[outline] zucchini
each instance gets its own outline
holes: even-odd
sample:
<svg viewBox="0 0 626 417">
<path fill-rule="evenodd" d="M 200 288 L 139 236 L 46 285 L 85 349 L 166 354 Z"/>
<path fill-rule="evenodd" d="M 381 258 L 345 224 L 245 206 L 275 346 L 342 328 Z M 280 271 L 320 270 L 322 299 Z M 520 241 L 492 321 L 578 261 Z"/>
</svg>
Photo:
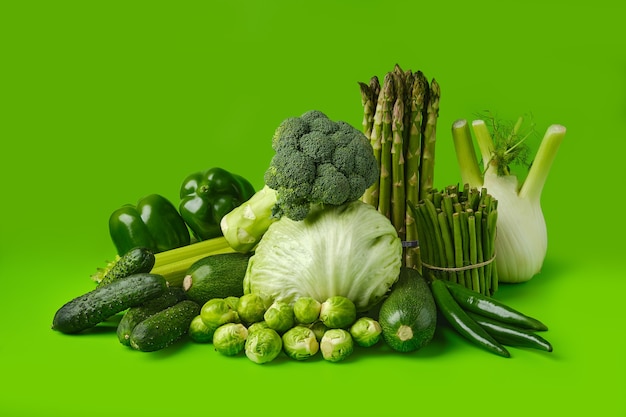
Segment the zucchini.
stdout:
<svg viewBox="0 0 626 417">
<path fill-rule="evenodd" d="M 428 344 L 432 339 L 436 330 L 437 308 L 432 293 L 426 281 L 418 271 L 412 268 L 402 267 L 398 281 L 392 288 L 388 297 L 382 302 L 379 313 L 379 324 L 381 325 L 383 338 L 392 349 L 401 352 L 408 352 L 417 350 Z"/>
<path fill-rule="evenodd" d="M 141 273 L 128 276 L 98 287 L 91 291 L 73 299 L 62 306 L 55 314 L 52 325 L 52 329 L 68 334 L 77 333 L 95 326 L 112 316 L 129 308 L 143 303 L 164 293 L 167 288 L 167 282 L 163 276 L 154 274 Z"/>
<path fill-rule="evenodd" d="M 130 250 L 118 259 L 112 266 L 107 269 L 98 285 L 105 285 L 119 279 L 133 274 L 142 273 L 150 273 L 155 263 L 155 257 L 152 251 L 143 247 L 138 247 Z"/>
<path fill-rule="evenodd" d="M 170 287 L 160 296 L 147 301 L 140 305 L 128 309 L 119 322 L 117 328 L 117 335 L 119 340 L 123 345 L 130 346 L 130 335 L 134 327 L 142 321 L 155 314 L 185 299 L 185 294 L 181 287 Z"/>
<path fill-rule="evenodd" d="M 202 305 L 211 299 L 216 298 L 239 297 L 243 295 L 243 281 L 251 254 L 249 253 L 240 253 L 236 252 L 211 255 L 203 258 L 193 263 L 189 268 L 183 282 L 183 288 L 186 292 L 188 299 L 192 300 Z"/>
<path fill-rule="evenodd" d="M 145 352 L 150 352 L 164 349 L 179 340 L 188 333 L 191 322 L 200 312 L 200 307 L 196 302 L 189 300 L 183 300 L 174 305 L 163 310 L 149 317 L 138 324 L 133 329 L 130 336 L 130 345 L 133 349 Z"/>
</svg>

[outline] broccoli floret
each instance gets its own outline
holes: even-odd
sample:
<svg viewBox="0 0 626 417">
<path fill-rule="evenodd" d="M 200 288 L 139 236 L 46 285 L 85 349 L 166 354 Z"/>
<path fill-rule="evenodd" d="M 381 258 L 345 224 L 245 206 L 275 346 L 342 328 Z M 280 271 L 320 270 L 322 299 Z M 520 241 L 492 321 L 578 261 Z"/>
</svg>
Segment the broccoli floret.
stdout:
<svg viewBox="0 0 626 417">
<path fill-rule="evenodd" d="M 325 135 L 329 135 L 333 133 L 338 130 L 338 125 L 334 122 L 327 118 L 323 117 L 319 117 L 309 122 L 309 124 L 311 131 L 319 132 Z"/>
<path fill-rule="evenodd" d="M 315 178 L 311 192 L 311 201 L 315 203 L 335 205 L 339 205 L 347 202 L 351 192 L 350 182 L 346 176 L 331 163 L 325 163 L 317 166 L 317 177 Z"/>
<path fill-rule="evenodd" d="M 302 152 L 310 157 L 318 164 L 332 162 L 333 154 L 336 148 L 335 144 L 327 139 L 327 135 L 319 131 L 310 131 L 300 137 L 300 148 Z"/>
<path fill-rule="evenodd" d="M 305 218 L 311 205 L 339 205 L 360 198 L 365 191 L 378 177 L 378 170 L 371 145 L 364 134 L 346 122 L 330 120 L 325 114 L 319 111 L 310 111 L 297 118 L 290 118 L 281 123 L 273 138 L 274 149 L 276 153 L 265 175 L 266 184 L 277 192 L 277 204 L 273 211 L 277 215 L 284 215 L 294 220 L 301 220 Z M 307 194 L 303 196 L 305 189 Z"/>
<path fill-rule="evenodd" d="M 317 166 L 313 158 L 308 156 L 302 152 L 294 149 L 289 152 L 277 152 L 272 159 L 269 167 L 265 173 L 264 178 L 266 185 L 274 189 L 290 190 L 299 197 L 305 197 L 310 193 L 311 185 L 317 175 L 316 170 Z M 299 172 L 300 178 L 290 174 L 295 170 Z"/>
<path fill-rule="evenodd" d="M 350 187 L 350 189 L 347 201 L 353 201 L 359 199 L 363 195 L 364 191 L 368 186 L 366 180 L 362 176 L 355 174 L 348 176 L 348 180 Z"/>
<path fill-rule="evenodd" d="M 272 140 L 272 148 L 276 151 L 280 150 L 281 148 L 298 149 L 301 136 L 309 132 L 309 125 L 301 118 L 293 117 L 284 120 L 275 131 Z"/>
<path fill-rule="evenodd" d="M 302 120 L 305 123 L 310 123 L 316 119 L 320 118 L 324 119 L 328 119 L 328 117 L 322 112 L 318 110 L 310 110 L 301 115 L 298 119 Z"/>
</svg>

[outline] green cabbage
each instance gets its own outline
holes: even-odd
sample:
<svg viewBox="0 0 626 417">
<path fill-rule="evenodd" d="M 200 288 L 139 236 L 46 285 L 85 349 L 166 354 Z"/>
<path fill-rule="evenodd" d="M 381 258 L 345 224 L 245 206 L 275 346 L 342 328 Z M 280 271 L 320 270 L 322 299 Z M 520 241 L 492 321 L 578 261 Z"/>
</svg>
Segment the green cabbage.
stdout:
<svg viewBox="0 0 626 417">
<path fill-rule="evenodd" d="M 310 214 L 305 220 L 295 221 L 284 217 L 272 224 L 261 240 L 249 261 L 244 280 L 244 293 L 254 293 L 260 295 L 269 302 L 279 301 L 292 304 L 300 297 L 312 297 L 321 303 L 333 296 L 344 296 L 353 301 L 358 311 L 366 311 L 381 300 L 398 278 L 401 265 L 402 247 L 400 239 L 388 218 L 380 213 L 372 206 L 361 201 L 355 201 L 344 205 L 320 208 Z"/>
</svg>

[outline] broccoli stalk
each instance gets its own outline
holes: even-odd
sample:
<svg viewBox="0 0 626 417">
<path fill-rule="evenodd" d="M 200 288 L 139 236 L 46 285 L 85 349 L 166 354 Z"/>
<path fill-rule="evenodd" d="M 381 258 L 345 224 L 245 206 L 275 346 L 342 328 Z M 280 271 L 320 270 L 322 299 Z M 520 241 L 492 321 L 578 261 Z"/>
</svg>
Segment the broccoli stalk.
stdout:
<svg viewBox="0 0 626 417">
<path fill-rule="evenodd" d="M 221 223 L 221 227 L 224 237 L 232 248 L 240 252 L 249 252 L 254 248 L 262 236 L 272 223 L 279 218 L 272 216 L 271 211 L 277 201 L 277 192 L 266 185 L 262 189 L 255 193 L 251 198 L 222 218 Z"/>
<path fill-rule="evenodd" d="M 275 153 L 264 176 L 265 186 L 248 200 L 222 218 L 221 225 L 223 235 L 233 249 L 240 252 L 252 251 L 272 223 L 284 216 L 296 221 L 304 220 L 313 207 L 337 206 L 360 199 L 364 193 L 379 177 L 378 165 L 369 139 L 359 130 L 345 122 L 331 120 L 322 112 L 314 110 L 305 113 L 301 116 L 286 119 L 277 128 L 272 139 L 272 147 Z"/>
</svg>

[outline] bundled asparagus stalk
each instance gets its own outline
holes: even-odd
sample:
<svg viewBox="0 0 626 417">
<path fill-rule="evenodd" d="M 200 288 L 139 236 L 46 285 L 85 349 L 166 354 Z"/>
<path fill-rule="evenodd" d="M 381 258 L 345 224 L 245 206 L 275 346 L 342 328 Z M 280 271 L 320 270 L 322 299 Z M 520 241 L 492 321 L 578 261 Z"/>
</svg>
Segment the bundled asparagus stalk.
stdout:
<svg viewBox="0 0 626 417">
<path fill-rule="evenodd" d="M 405 244 L 404 265 L 420 269 L 420 255 L 417 228 L 413 214 L 408 208 L 408 203 L 417 204 L 433 187 L 436 128 L 439 110 L 440 87 L 434 78 L 430 83 L 421 71 L 404 71 L 397 65 L 385 75 L 382 86 L 376 76 L 372 77 L 369 84 L 359 82 L 364 112 L 363 123 L 363 132 L 370 139 L 380 170 L 380 178 L 364 194 L 362 200 L 377 207 L 379 211 L 390 219 Z"/>
<path fill-rule="evenodd" d="M 470 188 L 467 183 L 462 190 L 457 186 L 450 186 L 442 191 L 432 190 L 417 204 L 409 203 L 410 209 L 416 217 L 420 241 L 422 269 L 423 273 L 433 274 L 436 278 L 452 281 L 482 294 L 492 296 L 498 289 L 498 278 L 495 260 L 495 241 L 497 214 L 497 200 L 490 195 L 484 187 L 480 192 L 477 188 Z"/>
</svg>

